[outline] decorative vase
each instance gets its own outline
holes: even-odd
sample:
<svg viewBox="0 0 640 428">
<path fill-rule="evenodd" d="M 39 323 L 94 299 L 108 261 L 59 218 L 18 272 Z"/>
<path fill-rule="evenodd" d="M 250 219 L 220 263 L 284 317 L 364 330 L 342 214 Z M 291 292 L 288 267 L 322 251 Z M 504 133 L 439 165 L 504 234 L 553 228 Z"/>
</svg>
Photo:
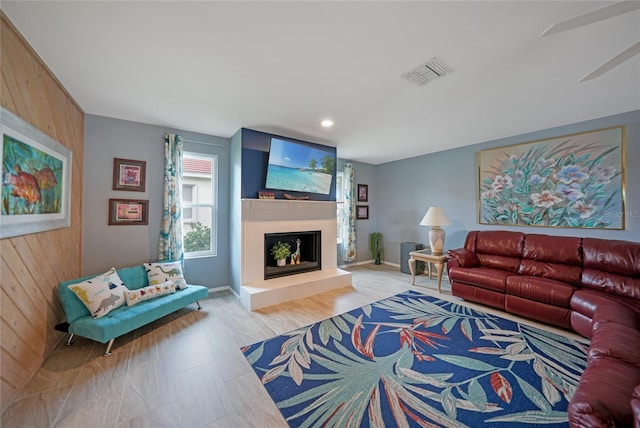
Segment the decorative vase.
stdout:
<svg viewBox="0 0 640 428">
<path fill-rule="evenodd" d="M 377 265 L 381 265 L 381 261 L 380 256 L 378 253 L 375 258 L 374 264 Z"/>
<path fill-rule="evenodd" d="M 282 258 L 284 259 L 278 259 L 277 262 L 277 266 L 280 267 L 285 266 L 286 264 L 286 258 Z"/>
<path fill-rule="evenodd" d="M 430 246 L 432 254 L 437 255 L 441 255 L 443 254 L 445 238 L 445 230 L 438 226 L 433 226 L 429 233 L 429 238 Z"/>
</svg>

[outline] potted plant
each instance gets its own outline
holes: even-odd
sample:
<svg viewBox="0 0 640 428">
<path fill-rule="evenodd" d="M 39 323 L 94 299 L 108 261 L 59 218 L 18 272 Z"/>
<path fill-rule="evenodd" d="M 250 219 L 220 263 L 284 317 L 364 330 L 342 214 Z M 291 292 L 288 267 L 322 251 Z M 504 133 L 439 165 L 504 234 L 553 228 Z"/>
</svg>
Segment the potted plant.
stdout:
<svg viewBox="0 0 640 428">
<path fill-rule="evenodd" d="M 373 262 L 377 265 L 381 265 L 381 258 L 384 254 L 384 247 L 383 236 L 381 232 L 372 232 L 369 236 L 369 242 L 370 250 L 375 261 Z"/>
<path fill-rule="evenodd" d="M 291 253 L 291 249 L 290 244 L 286 243 L 281 243 L 283 242 L 279 241 L 271 248 L 271 254 L 277 262 L 277 266 L 286 266 L 286 259 Z"/>
</svg>

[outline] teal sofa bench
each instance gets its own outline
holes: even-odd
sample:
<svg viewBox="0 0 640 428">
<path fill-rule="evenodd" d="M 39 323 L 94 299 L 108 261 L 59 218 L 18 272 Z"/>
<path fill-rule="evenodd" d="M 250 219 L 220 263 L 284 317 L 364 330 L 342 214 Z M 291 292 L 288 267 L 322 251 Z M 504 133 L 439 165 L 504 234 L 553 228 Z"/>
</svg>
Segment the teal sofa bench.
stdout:
<svg viewBox="0 0 640 428">
<path fill-rule="evenodd" d="M 199 300 L 206 298 L 209 290 L 204 286 L 190 285 L 185 289 L 178 290 L 174 293 L 165 295 L 130 306 L 125 305 L 113 310 L 101 318 L 94 319 L 88 309 L 69 287 L 75 284 L 91 279 L 94 275 L 61 282 L 57 290 L 67 319 L 69 337 L 67 341 L 67 346 L 71 344 L 75 335 L 80 336 L 103 343 L 108 343 L 105 356 L 110 355 L 111 348 L 116 338 L 178 310 L 194 302 L 200 311 Z M 149 286 L 146 270 L 143 265 L 139 266 L 117 269 L 118 276 L 130 291 Z"/>
</svg>

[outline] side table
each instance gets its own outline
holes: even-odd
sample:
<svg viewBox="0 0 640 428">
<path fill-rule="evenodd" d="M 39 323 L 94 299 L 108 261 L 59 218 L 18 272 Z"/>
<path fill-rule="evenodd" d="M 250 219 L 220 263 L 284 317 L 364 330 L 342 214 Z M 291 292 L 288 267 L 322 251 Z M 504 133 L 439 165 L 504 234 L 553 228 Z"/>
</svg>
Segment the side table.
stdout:
<svg viewBox="0 0 640 428">
<path fill-rule="evenodd" d="M 442 275 L 447 259 L 447 255 L 443 253 L 441 254 L 433 254 L 430 249 L 424 249 L 426 250 L 413 251 L 409 253 L 410 257 L 408 261 L 410 272 L 411 270 L 411 284 L 414 285 L 415 281 L 415 264 L 416 260 L 423 261 L 429 266 L 429 278 L 432 279 L 431 263 L 435 264 L 437 276 L 437 289 L 438 293 L 441 293 L 441 283 Z"/>
</svg>

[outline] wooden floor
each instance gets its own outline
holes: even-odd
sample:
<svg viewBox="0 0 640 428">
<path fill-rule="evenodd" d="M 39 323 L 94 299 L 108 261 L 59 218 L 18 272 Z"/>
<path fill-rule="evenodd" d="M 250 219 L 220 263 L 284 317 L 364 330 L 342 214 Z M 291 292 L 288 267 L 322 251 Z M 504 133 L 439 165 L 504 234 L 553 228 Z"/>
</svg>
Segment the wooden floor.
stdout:
<svg viewBox="0 0 640 428">
<path fill-rule="evenodd" d="M 27 386 L 20 397 L 2 415 L 1 426 L 5 428 L 39 427 L 182 427 L 186 428 L 205 427 L 287 427 L 286 423 L 241 352 L 239 348 L 356 308 L 411 288 L 436 295 L 436 283 L 425 276 L 416 277 L 416 286 L 410 286 L 410 276 L 390 266 L 363 265 L 348 269 L 353 273 L 353 287 L 324 293 L 316 296 L 251 312 L 242 307 L 230 291 L 215 292 L 202 302 L 202 311 L 186 308 L 116 340 L 111 357 L 103 357 L 104 345 L 79 337 L 71 347 L 60 345 Z M 452 298 L 448 282 L 443 280 L 441 298 Z"/>
</svg>

